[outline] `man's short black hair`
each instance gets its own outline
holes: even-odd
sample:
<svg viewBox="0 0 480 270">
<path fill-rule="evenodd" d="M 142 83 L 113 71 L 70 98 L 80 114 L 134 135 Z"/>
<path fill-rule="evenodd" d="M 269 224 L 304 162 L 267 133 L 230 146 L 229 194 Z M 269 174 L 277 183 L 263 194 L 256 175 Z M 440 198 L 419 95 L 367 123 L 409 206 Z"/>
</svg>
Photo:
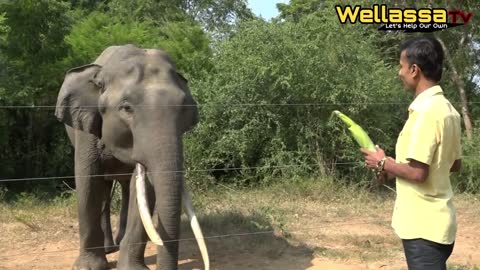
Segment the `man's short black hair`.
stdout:
<svg viewBox="0 0 480 270">
<path fill-rule="evenodd" d="M 418 65 L 427 79 L 437 82 L 441 80 L 442 74 L 444 53 L 441 45 L 436 39 L 427 37 L 418 37 L 420 38 L 415 38 L 405 41 L 401 46 L 401 52 L 406 51 L 407 60 L 410 65 L 414 64 Z"/>
</svg>

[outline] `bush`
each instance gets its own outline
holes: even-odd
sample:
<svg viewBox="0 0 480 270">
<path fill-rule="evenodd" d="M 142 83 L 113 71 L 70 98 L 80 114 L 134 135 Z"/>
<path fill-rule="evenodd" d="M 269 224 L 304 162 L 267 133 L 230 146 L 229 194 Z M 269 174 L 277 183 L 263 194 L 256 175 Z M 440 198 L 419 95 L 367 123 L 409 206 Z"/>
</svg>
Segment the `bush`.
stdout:
<svg viewBox="0 0 480 270">
<path fill-rule="evenodd" d="M 323 173 L 339 172 L 339 176 L 358 182 L 369 173 L 363 168 L 356 168 L 350 165 L 338 166 L 334 164 L 361 161 L 362 157 L 357 146 L 340 122 L 331 116 L 333 110 L 338 109 L 351 117 L 367 130 L 374 141 L 393 153 L 395 141 L 406 117 L 409 98 L 396 79 L 396 68 L 389 67 L 374 52 L 374 36 L 366 36 L 360 31 L 352 31 L 349 25 L 340 25 L 332 14 L 323 16 L 306 16 L 297 23 L 253 21 L 242 24 L 233 37 L 219 46 L 213 60 L 215 69 L 206 79 L 193 82 L 193 93 L 201 105 L 201 120 L 197 128 L 187 138 L 186 146 L 187 164 L 191 171 L 190 177 L 196 186 L 214 182 L 233 183 L 240 185 L 267 183 L 275 179 L 313 176 Z M 211 168 L 218 170 L 210 173 L 195 171 Z M 248 169 L 251 167 L 269 167 L 261 169 Z"/>
<path fill-rule="evenodd" d="M 471 140 L 463 138 L 462 152 L 463 150 L 462 167 L 460 172 L 452 174 L 452 184 L 456 192 L 461 192 L 480 193 L 480 161 L 479 157 L 480 149 L 480 136 L 479 132 L 476 132 Z"/>
</svg>

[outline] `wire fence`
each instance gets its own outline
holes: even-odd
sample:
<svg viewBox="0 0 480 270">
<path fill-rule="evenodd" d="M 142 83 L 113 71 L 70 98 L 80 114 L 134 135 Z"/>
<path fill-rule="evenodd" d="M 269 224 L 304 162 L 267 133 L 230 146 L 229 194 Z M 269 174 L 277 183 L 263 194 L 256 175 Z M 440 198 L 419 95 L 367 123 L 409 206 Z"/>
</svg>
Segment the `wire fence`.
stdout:
<svg viewBox="0 0 480 270">
<path fill-rule="evenodd" d="M 320 107 L 337 106 L 360 105 L 408 105 L 412 102 L 385 101 L 380 102 L 350 102 L 328 103 L 210 103 L 191 105 L 182 104 L 176 105 L 137 105 L 135 106 L 142 107 L 191 107 L 195 106 L 200 107 L 206 107 L 210 106 L 219 107 L 226 107 L 239 106 L 244 107 L 267 106 L 305 106 Z M 67 106 L 45 105 L 38 105 L 32 104 L 30 105 L 0 105 L 0 109 L 44 109 L 67 108 L 75 107 L 78 108 L 102 108 L 113 107 L 111 106 L 101 106 L 94 104 L 90 105 L 76 106 Z M 480 104 L 480 102 L 465 102 L 468 104 Z M 462 104 L 462 102 L 450 102 L 453 104 Z"/>
<path fill-rule="evenodd" d="M 297 164 L 293 165 L 266 166 L 248 167 L 223 168 L 217 169 L 203 169 L 181 170 L 169 171 L 147 172 L 148 173 L 154 174 L 165 173 L 178 173 L 199 172 L 232 171 L 246 170 L 269 169 L 277 169 L 299 167 L 309 167 L 321 166 L 318 164 L 310 164 L 300 165 Z M 28 181 L 51 180 L 57 180 L 79 178 L 102 177 L 128 176 L 132 176 L 133 172 L 131 173 L 107 174 L 84 175 L 76 176 L 66 176 L 48 177 L 26 178 L 18 178 L 4 179 L 0 179 L 0 182 L 7 182 Z M 334 164 L 339 165 L 351 165 L 353 164 L 360 165 L 364 164 L 361 162 L 340 162 Z"/>
<path fill-rule="evenodd" d="M 334 106 L 361 105 L 406 105 L 411 104 L 406 102 L 371 102 L 359 103 L 268 103 L 262 104 L 254 103 L 209 104 L 187 105 L 160 105 L 154 107 L 159 107 L 164 106 L 168 107 L 173 106 L 196 106 L 200 107 L 209 106 L 240 106 L 244 107 L 265 106 L 306 106 L 319 107 Z M 310 167 L 321 166 L 317 163 L 315 164 L 298 164 L 271 166 L 240 167 L 232 168 L 208 169 L 197 169 L 172 171 L 150 172 L 151 173 L 177 173 L 200 172 L 231 171 L 246 170 L 269 169 L 283 169 L 297 167 Z M 134 173 L 124 173 L 122 174 L 102 174 L 74 176 L 60 176 L 21 178 L 0 179 L 0 183 L 5 182 L 34 181 L 51 180 L 61 180 L 77 178 L 102 177 L 131 176 Z M 264 235 L 273 235 L 280 231 L 272 230 L 266 230 L 266 231 L 226 234 L 207 236 L 203 238 L 207 240 L 235 237 L 244 237 Z M 58 107 L 54 105 L 33 105 L 0 105 L 0 109 L 53 109 Z M 370 224 L 378 224 L 385 221 L 373 220 L 365 222 L 330 222 L 327 224 L 319 224 L 319 226 L 327 227 L 332 226 L 348 226 Z M 78 247 L 74 249 L 66 249 L 54 251 L 34 252 L 29 254 L 29 256 L 37 255 L 54 254 L 76 251 L 78 251 Z M 340 162 L 331 164 L 337 166 L 363 166 L 363 162 Z M 181 239 L 165 240 L 164 243 L 175 242 L 196 241 L 196 238 L 185 238 Z M 86 248 L 89 250 L 111 248 L 117 248 L 121 246 L 113 245 L 111 246 L 100 246 Z M 306 233 L 305 231 L 285 231 L 281 230 L 280 234 L 288 234 L 292 235 Z M 9 255 L 0 255 L 0 259 L 22 256 L 26 255 L 23 253 Z M 144 245 L 149 242 L 141 242 L 139 243 L 130 243 L 127 245 Z M 83 108 L 98 107 L 96 104 L 91 106 L 82 106 Z M 466 156 L 461 159 L 477 158 L 479 157 L 470 157 Z M 468 104 L 479 104 L 480 102 L 468 102 Z M 151 106 L 149 105 L 139 105 L 142 106 Z M 461 103 L 459 102 L 451 102 L 454 103 Z"/>
<path fill-rule="evenodd" d="M 318 167 L 323 165 L 316 163 L 314 164 L 293 164 L 289 165 L 267 166 L 238 167 L 230 168 L 208 169 L 194 169 L 166 171 L 148 172 L 146 173 L 153 174 L 175 173 L 182 174 L 196 172 L 208 172 L 210 173 L 218 171 L 224 172 L 231 171 L 251 170 L 268 169 L 285 169 L 290 168 L 313 167 Z M 81 175 L 59 176 L 36 177 L 26 178 L 16 178 L 0 179 L 0 183 L 5 182 L 35 181 L 54 180 L 62 180 L 80 178 L 107 177 L 131 176 L 133 175 L 133 171 L 130 173 L 104 174 Z M 365 162 L 340 162 L 332 163 L 333 166 L 354 166 L 363 167 Z M 474 159 L 479 157 L 465 156 L 461 159 Z"/>
<path fill-rule="evenodd" d="M 288 235 L 305 234 L 305 231 L 291 231 L 282 229 L 265 230 L 252 232 L 225 234 L 206 236 L 202 239 L 208 240 L 237 237 L 244 237 L 264 235 L 270 235 L 276 237 L 279 235 Z M 371 224 L 377 224 L 389 221 L 380 221 L 376 220 L 361 222 L 346 222 L 342 221 L 319 224 L 319 226 L 325 228 L 335 226 L 347 226 Z M 29 256 L 41 255 L 56 256 L 61 256 L 61 253 L 75 252 L 79 250 L 78 248 L 73 248 L 69 249 L 65 249 L 53 251 L 29 252 Z M 76 176 L 64 176 L 65 177 L 52 177 L 34 178 L 12 179 L 2 179 L 0 182 L 13 181 L 43 180 L 73 178 Z M 296 166 L 306 166 L 304 165 L 290 165 L 286 166 L 271 166 L 255 167 L 239 168 L 217 169 L 220 170 L 256 169 L 273 168 L 288 168 Z M 196 238 L 179 238 L 181 239 L 164 240 L 163 243 L 196 241 Z M 86 248 L 85 250 L 92 250 L 110 248 L 119 248 L 121 245 L 111 245 L 107 246 L 99 246 Z M 0 255 L 0 259 L 12 258 L 13 257 L 25 256 L 24 252 L 19 254 Z M 78 177 L 105 176 L 132 175 L 133 173 L 127 174 L 105 174 L 97 175 L 77 176 Z M 340 165 L 363 165 L 363 162 L 344 162 L 336 164 Z M 141 245 L 145 245 L 151 241 L 147 241 L 145 242 L 129 243 L 128 246 Z M 194 171 L 216 171 L 216 169 L 212 169 L 210 170 L 191 170 Z M 173 172 L 186 172 L 184 171 L 170 171 Z M 311 166 L 315 165 L 317 166 L 320 164 L 311 164 Z M 233 189 L 229 188 L 234 191 Z"/>
</svg>

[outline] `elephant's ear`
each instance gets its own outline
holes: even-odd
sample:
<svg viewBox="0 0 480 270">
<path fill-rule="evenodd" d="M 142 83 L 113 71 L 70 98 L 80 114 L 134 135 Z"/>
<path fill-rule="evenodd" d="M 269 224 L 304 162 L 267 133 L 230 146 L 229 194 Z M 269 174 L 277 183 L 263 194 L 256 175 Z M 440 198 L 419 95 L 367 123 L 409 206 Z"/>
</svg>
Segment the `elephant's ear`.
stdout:
<svg viewBox="0 0 480 270">
<path fill-rule="evenodd" d="M 101 138 L 101 130 L 102 120 L 98 108 L 98 101 L 100 94 L 100 86 L 96 77 L 102 66 L 94 64 L 87 65 L 71 69 L 67 72 L 58 96 L 55 113 L 58 120 L 69 126 L 95 135 Z"/>
<path fill-rule="evenodd" d="M 188 81 L 181 73 L 177 72 L 177 74 L 180 79 L 181 84 L 184 88 L 186 91 L 186 97 L 185 104 L 183 104 L 188 106 L 184 107 L 185 116 L 184 114 L 185 120 L 182 125 L 181 128 L 182 133 L 185 133 L 193 129 L 198 122 L 199 120 L 199 116 L 197 104 L 190 92 L 188 88 Z"/>
</svg>

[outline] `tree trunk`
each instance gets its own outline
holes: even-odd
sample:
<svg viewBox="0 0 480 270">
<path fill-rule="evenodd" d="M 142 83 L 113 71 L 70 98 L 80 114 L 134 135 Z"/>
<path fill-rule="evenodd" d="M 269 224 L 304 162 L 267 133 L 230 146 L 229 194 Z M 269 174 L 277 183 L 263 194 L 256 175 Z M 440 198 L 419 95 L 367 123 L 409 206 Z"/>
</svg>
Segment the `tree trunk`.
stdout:
<svg viewBox="0 0 480 270">
<path fill-rule="evenodd" d="M 452 60 L 448 50 L 445 45 L 442 39 L 437 36 L 436 38 L 440 43 L 444 51 L 445 58 L 448 64 L 452 71 L 452 79 L 458 90 L 461 100 L 461 111 L 463 118 L 466 131 L 467 138 L 470 140 L 472 138 L 473 128 L 472 122 L 470 116 L 468 108 L 468 100 L 465 91 L 464 84 L 459 75 Z"/>
</svg>

